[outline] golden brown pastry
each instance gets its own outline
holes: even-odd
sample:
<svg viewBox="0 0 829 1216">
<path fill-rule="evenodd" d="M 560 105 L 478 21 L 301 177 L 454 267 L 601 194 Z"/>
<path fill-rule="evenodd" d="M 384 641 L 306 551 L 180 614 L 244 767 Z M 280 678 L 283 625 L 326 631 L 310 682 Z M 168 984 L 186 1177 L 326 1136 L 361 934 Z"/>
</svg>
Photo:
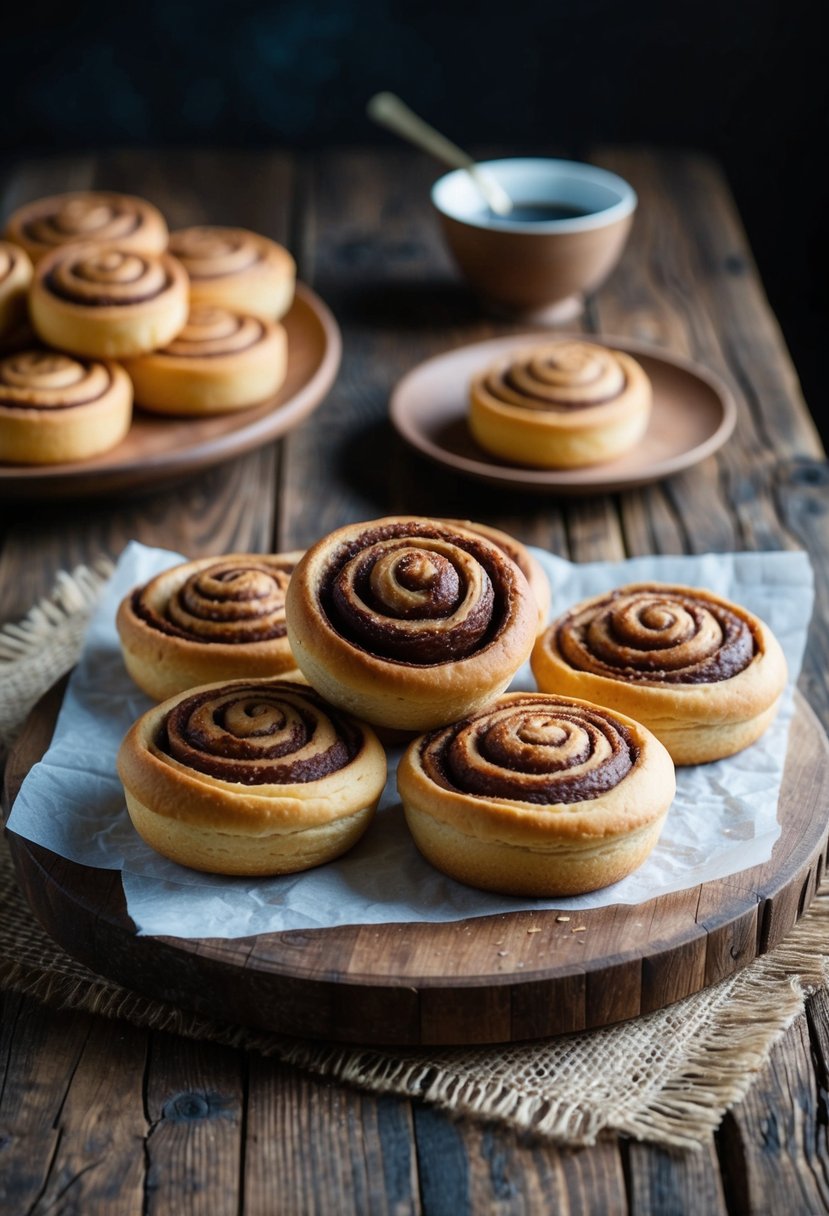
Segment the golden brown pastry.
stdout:
<svg viewBox="0 0 829 1216">
<path fill-rule="evenodd" d="M 222 413 L 253 406 L 273 396 L 283 384 L 287 370 L 287 339 L 283 326 L 256 317 L 210 306 L 191 307 L 187 323 L 180 333 L 163 349 L 125 360 L 124 365 L 134 384 L 136 403 L 153 412 L 195 415 Z"/>
<path fill-rule="evenodd" d="M 704 589 L 656 583 L 633 584 L 582 602 L 554 622 L 538 640 L 532 656 L 532 668 L 540 689 L 572 696 L 581 696 L 630 715 L 648 727 L 664 743 L 676 764 L 694 764 L 730 756 L 755 741 L 775 717 L 786 681 L 786 663 L 781 648 L 768 626 L 747 610 Z"/>
<path fill-rule="evenodd" d="M 540 563 L 525 545 L 509 534 L 492 526 L 470 521 L 449 519 L 443 522 L 455 524 L 479 533 L 492 541 L 508 555 L 519 567 L 527 579 L 538 605 L 539 618 L 538 633 L 547 626 L 551 605 L 551 588 L 546 574 Z"/>
<path fill-rule="evenodd" d="M 283 246 L 263 236 L 244 229 L 218 226 L 197 226 L 173 232 L 170 236 L 170 250 L 185 266 L 191 281 L 191 299 L 194 304 L 206 304 L 254 315 L 270 321 L 278 320 L 287 312 L 293 300 L 296 272 L 294 259 Z"/>
<path fill-rule="evenodd" d="M 289 585 L 286 608 L 289 641 L 300 670 L 329 701 L 379 726 L 410 731 L 444 724 L 479 708 L 500 694 L 529 654 L 537 626 L 537 607 L 524 575 L 492 541 L 459 526 L 414 516 L 398 516 L 341 527 L 311 547 L 297 567 Z"/>
<path fill-rule="evenodd" d="M 408 825 L 419 849 L 432 864 L 451 877 L 478 888 L 508 894 L 550 897 L 581 894 L 620 880 L 642 863 L 654 846 L 675 793 L 675 771 L 667 751 L 649 731 L 628 717 L 583 701 L 539 693 L 511 693 L 475 715 L 418 738 L 408 748 L 398 766 L 398 786 Z"/>
<path fill-rule="evenodd" d="M 5 341 L 17 331 L 22 330 L 27 321 L 27 296 L 32 277 L 32 264 L 24 250 L 8 242 L 0 241 L 0 341 Z"/>
<path fill-rule="evenodd" d="M 297 669 L 287 639 L 285 616 L 285 595 L 291 575 L 302 551 L 274 554 L 237 554 L 204 558 L 180 564 L 160 574 L 127 595 L 119 606 L 116 621 L 126 668 L 140 688 L 158 701 L 187 689 L 216 680 L 275 676 Z"/>
<path fill-rule="evenodd" d="M 168 238 L 166 222 L 157 208 L 145 200 L 134 196 L 111 192 L 84 191 L 45 197 L 23 205 L 13 213 L 7 222 L 5 233 L 7 239 L 22 247 L 35 263 L 58 246 L 90 241 L 115 244 L 122 248 L 141 253 L 158 253 L 166 249 Z"/>
<path fill-rule="evenodd" d="M 367 829 L 387 778 L 385 753 L 371 729 L 326 705 L 314 690 L 298 680 L 276 679 L 213 684 L 176 696 L 149 711 L 128 731 L 119 751 L 117 764 L 132 822 L 143 839 L 162 855 L 197 870 L 232 875 L 264 875 L 292 873 L 325 863 L 348 850 Z"/>
<path fill-rule="evenodd" d="M 652 395 L 650 381 L 640 364 L 629 355 L 584 340 L 562 339 L 511 352 L 473 378 L 470 391 L 469 422 L 474 438 L 486 451 L 506 461 L 537 468 L 576 468 L 614 459 L 633 447 L 645 433 L 650 415 Z"/>
<path fill-rule="evenodd" d="M 167 345 L 183 328 L 188 314 L 188 286 L 186 272 L 176 260 L 167 254 L 143 254 L 113 245 L 89 244 L 63 246 L 41 259 L 36 268 L 30 296 L 31 320 L 38 334 L 48 344 L 81 356 L 118 358 L 138 354 Z"/>
<path fill-rule="evenodd" d="M 75 358 L 55 351 L 29 349 L 0 358 L 0 461 L 25 464 L 55 464 L 84 460 L 114 447 L 126 434 L 130 425 L 132 409 L 132 385 L 121 367 L 111 362 Z"/>
</svg>

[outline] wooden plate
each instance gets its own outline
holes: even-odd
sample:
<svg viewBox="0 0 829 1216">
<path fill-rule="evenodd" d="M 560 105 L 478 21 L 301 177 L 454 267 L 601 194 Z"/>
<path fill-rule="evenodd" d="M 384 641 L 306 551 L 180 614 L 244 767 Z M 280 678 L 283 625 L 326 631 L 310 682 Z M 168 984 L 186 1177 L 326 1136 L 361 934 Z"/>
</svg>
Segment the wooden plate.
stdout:
<svg viewBox="0 0 829 1216">
<path fill-rule="evenodd" d="M 340 363 L 341 341 L 338 325 L 325 304 L 307 287 L 299 283 L 293 305 L 283 320 L 288 336 L 289 358 L 286 382 L 276 396 L 251 409 L 207 419 L 172 418 L 155 416 L 136 409 L 131 429 L 121 444 L 100 456 L 87 461 L 61 465 L 24 467 L 0 464 L 0 498 L 33 499 L 81 497 L 114 492 L 121 493 L 176 480 L 261 446 L 299 424 L 321 403 L 334 381 Z"/>
<path fill-rule="evenodd" d="M 829 829 L 829 743 L 810 707 L 798 696 L 779 804 L 780 835 L 769 863 L 636 906 L 618 905 L 560 917 L 554 910 L 503 914 L 448 923 L 377 924 L 279 933 L 231 940 L 137 936 L 127 914 L 119 873 L 82 867 L 9 832 L 9 842 L 23 892 L 43 927 L 62 947 L 98 972 L 143 993 L 218 1018 L 297 1036 L 367 1043 L 452 1044 L 517 1041 L 598 1027 L 658 1009 L 736 972 L 782 939 L 806 909 L 822 876 Z M 34 709 L 7 765 L 3 807 L 9 808 L 28 769 L 46 752 L 64 689 L 59 685 Z"/>
<path fill-rule="evenodd" d="M 439 464 L 501 488 L 564 495 L 619 491 L 651 483 L 688 468 L 715 452 L 730 436 L 736 422 L 736 404 L 727 386 L 708 369 L 667 351 L 630 340 L 596 335 L 570 335 L 623 350 L 637 358 L 652 381 L 654 395 L 651 421 L 643 439 L 634 450 L 619 459 L 584 469 L 564 470 L 527 469 L 499 461 L 478 447 L 467 426 L 468 385 L 473 374 L 510 350 L 545 341 L 545 334 L 523 334 L 464 346 L 422 362 L 398 383 L 389 402 L 392 424 L 409 444 Z"/>
</svg>

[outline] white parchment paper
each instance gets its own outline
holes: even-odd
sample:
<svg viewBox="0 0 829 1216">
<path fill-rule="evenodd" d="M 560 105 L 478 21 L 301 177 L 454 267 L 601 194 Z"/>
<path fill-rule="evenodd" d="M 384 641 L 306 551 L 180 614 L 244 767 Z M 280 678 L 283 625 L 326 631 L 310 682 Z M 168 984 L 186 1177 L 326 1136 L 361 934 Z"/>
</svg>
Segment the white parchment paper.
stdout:
<svg viewBox="0 0 829 1216">
<path fill-rule="evenodd" d="M 789 665 L 789 685 L 780 716 L 762 739 L 739 755 L 716 763 L 678 770 L 678 791 L 659 844 L 641 868 L 618 884 L 587 896 L 549 901 L 501 897 L 477 891 L 445 878 L 420 857 L 407 832 L 395 787 L 396 753 L 390 754 L 390 777 L 373 825 L 351 853 L 327 865 L 296 876 L 256 880 L 204 875 L 163 859 L 146 846 L 131 826 L 115 767 L 115 756 L 126 729 L 151 705 L 126 674 L 113 621 L 119 601 L 133 586 L 181 560 L 181 555 L 133 543 L 125 550 L 89 628 L 81 660 L 71 677 L 51 747 L 26 778 L 7 824 L 11 830 L 67 858 L 89 866 L 121 871 L 128 909 L 141 933 L 187 937 L 230 937 L 297 928 L 404 921 L 446 921 L 531 908 L 583 909 L 617 903 L 633 904 L 740 871 L 768 859 L 779 831 L 776 812 L 792 706 L 792 689 L 800 669 L 813 598 L 812 570 L 803 552 L 647 557 L 616 563 L 573 564 L 535 549 L 552 583 L 554 616 L 581 599 L 629 582 L 655 580 L 707 587 L 750 609 L 767 622 L 781 642 Z M 514 688 L 535 687 L 528 666 L 516 677 Z"/>
</svg>

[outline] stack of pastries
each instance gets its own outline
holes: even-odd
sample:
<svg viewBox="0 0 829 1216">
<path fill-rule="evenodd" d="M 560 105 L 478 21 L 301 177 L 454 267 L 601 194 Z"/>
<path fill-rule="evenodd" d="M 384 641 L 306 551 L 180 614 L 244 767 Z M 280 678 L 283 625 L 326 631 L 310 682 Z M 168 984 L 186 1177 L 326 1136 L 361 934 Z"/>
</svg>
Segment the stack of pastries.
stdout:
<svg viewBox="0 0 829 1216">
<path fill-rule="evenodd" d="M 9 217 L 0 246 L 0 461 L 27 464 L 53 464 L 88 459 L 114 447 L 129 432 L 133 403 L 157 414 L 203 416 L 249 408 L 274 396 L 287 374 L 287 337 L 280 321 L 292 303 L 296 268 L 290 253 L 268 238 L 239 228 L 196 227 L 169 233 L 164 217 L 150 202 L 130 195 L 90 191 L 40 199 L 22 206 Z"/>
<path fill-rule="evenodd" d="M 186 865 L 227 874 L 285 873 L 324 863 L 351 847 L 371 821 L 386 779 L 385 743 L 404 742 L 396 780 L 408 826 L 425 859 L 454 879 L 489 891 L 535 896 L 573 895 L 603 887 L 628 875 L 653 850 L 675 793 L 675 766 L 727 757 L 760 737 L 777 710 L 787 676 L 782 650 L 768 627 L 745 609 L 705 590 L 656 584 L 629 586 L 573 607 L 548 626 L 549 589 L 526 548 L 503 532 L 467 521 L 393 516 L 341 527 L 299 554 L 226 556 L 184 563 L 128 594 L 116 619 L 127 667 L 140 686 L 161 703 L 137 722 L 123 742 L 118 764 L 134 826 L 155 849 Z M 517 670 L 529 658 L 539 688 L 534 692 L 506 692 Z"/>
</svg>

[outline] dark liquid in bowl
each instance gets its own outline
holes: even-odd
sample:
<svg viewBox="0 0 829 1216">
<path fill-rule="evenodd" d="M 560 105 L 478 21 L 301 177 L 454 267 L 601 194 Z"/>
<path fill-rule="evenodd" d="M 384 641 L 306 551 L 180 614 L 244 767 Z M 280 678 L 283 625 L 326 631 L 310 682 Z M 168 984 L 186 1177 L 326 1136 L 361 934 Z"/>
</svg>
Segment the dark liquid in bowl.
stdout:
<svg viewBox="0 0 829 1216">
<path fill-rule="evenodd" d="M 590 210 L 569 204 L 556 202 L 515 202 L 509 215 L 502 218 L 508 222 L 522 223 L 543 222 L 584 217 L 592 213 Z"/>
</svg>

